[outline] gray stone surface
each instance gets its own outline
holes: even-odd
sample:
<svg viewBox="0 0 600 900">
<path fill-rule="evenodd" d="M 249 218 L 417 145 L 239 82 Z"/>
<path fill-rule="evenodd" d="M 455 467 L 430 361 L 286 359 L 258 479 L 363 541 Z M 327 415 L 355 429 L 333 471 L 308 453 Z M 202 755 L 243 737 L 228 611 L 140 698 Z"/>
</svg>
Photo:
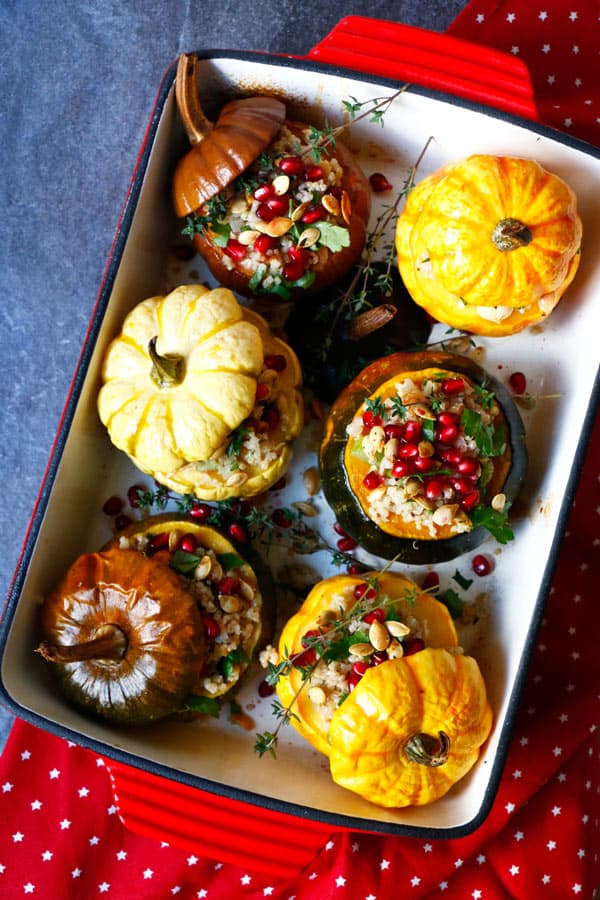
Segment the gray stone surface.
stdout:
<svg viewBox="0 0 600 900">
<path fill-rule="evenodd" d="M 443 31 L 466 4 L 463 0 L 363 0 L 362 4 L 262 0 L 254 5 L 233 0 L 190 2 L 178 0 L 96 0 L 82 3 L 63 0 L 4 0 L 0 5 L 0 80 L 2 85 L 0 155 L 1 186 L 0 249 L 0 335 L 2 351 L 0 454 L 2 489 L 0 504 L 0 604 L 6 596 L 49 455 L 130 178 L 162 73 L 181 51 L 202 48 L 232 48 L 304 54 L 345 15 L 358 14 Z M 0 742 L 12 718 L 0 709 Z"/>
</svg>

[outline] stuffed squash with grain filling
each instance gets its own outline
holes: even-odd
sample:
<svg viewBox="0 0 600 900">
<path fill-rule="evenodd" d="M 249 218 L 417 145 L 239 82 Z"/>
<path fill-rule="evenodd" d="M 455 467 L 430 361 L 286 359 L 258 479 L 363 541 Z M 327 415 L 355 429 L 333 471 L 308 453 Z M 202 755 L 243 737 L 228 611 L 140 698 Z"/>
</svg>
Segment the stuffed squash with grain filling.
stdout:
<svg viewBox="0 0 600 900">
<path fill-rule="evenodd" d="M 323 490 L 341 525 L 369 551 L 385 558 L 398 557 L 406 562 L 427 563 L 450 559 L 478 545 L 490 530 L 502 543 L 513 537 L 505 516 L 525 476 L 526 460 L 523 425 L 514 403 L 503 387 L 467 358 L 445 353 L 395 353 L 368 366 L 336 400 L 330 411 L 320 456 Z"/>
</svg>

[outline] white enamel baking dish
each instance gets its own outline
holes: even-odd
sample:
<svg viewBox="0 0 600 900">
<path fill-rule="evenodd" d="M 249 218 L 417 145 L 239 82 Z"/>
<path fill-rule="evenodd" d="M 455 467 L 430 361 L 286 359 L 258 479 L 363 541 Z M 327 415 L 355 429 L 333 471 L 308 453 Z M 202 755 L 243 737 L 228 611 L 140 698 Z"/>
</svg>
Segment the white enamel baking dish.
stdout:
<svg viewBox="0 0 600 900">
<path fill-rule="evenodd" d="M 495 558 L 494 574 L 475 582 L 465 595 L 484 611 L 477 625 L 461 634 L 465 648 L 476 656 L 486 679 L 496 723 L 476 768 L 443 799 L 429 806 L 394 811 L 378 808 L 333 784 L 325 761 L 290 728 L 283 735 L 276 760 L 253 753 L 254 735 L 222 719 L 191 723 L 166 722 L 144 729 L 110 727 L 85 718 L 65 703 L 46 664 L 34 654 L 37 611 L 43 595 L 80 553 L 97 549 L 111 536 L 109 520 L 100 511 L 106 498 L 144 480 L 124 455 L 112 448 L 95 408 L 102 353 L 135 303 L 185 282 L 209 280 L 198 258 L 182 265 L 171 253 L 182 228 L 170 209 L 170 179 L 174 164 L 188 146 L 174 104 L 174 63 L 161 84 L 63 417 L 6 606 L 2 628 L 2 699 L 21 717 L 104 754 L 111 769 L 122 816 L 131 827 L 216 856 L 284 875 L 303 866 L 330 831 L 344 828 L 435 838 L 457 837 L 472 831 L 487 815 L 500 778 L 523 683 L 598 399 L 598 344 L 589 337 L 600 333 L 600 267 L 596 249 L 600 244 L 600 151 L 513 114 L 535 115 L 525 72 L 512 68 L 503 95 L 490 75 L 501 56 L 448 38 L 394 25 L 348 18 L 304 60 L 258 54 L 200 51 L 200 89 L 210 116 L 229 97 L 252 92 L 274 93 L 287 99 L 290 116 L 337 124 L 342 120 L 342 101 L 352 96 L 362 100 L 393 93 L 406 77 L 428 85 L 403 92 L 386 114 L 383 129 L 364 120 L 353 125 L 346 138 L 368 174 L 380 170 L 399 188 L 431 136 L 418 178 L 448 162 L 476 152 L 532 157 L 567 181 L 578 195 L 584 228 L 582 264 L 572 287 L 545 325 L 511 337 L 477 341 L 480 364 L 501 381 L 517 370 L 526 374 L 529 393 L 540 397 L 532 411 L 524 411 L 530 467 L 520 501 L 514 542 L 501 548 L 490 538 L 481 550 Z M 288 485 L 277 506 L 303 498 L 302 471 L 315 462 L 315 433 L 309 429 L 296 452 Z M 257 686 L 263 674 L 256 668 L 237 697 L 254 719 L 256 732 L 273 728 L 270 699 L 258 700 Z M 450 587 L 456 570 L 470 577 L 469 556 L 436 567 L 443 583 Z M 333 517 L 320 496 L 317 528 L 331 541 Z M 328 553 L 301 559 L 323 576 L 334 573 Z M 462 95 L 460 99 L 432 88 L 436 82 Z M 425 574 L 422 567 L 402 568 L 417 580 Z M 431 340 L 443 338 L 446 327 L 438 325 Z M 271 560 L 276 578 L 284 560 Z M 272 840 L 284 849 L 272 854 Z M 377 564 L 359 551 L 356 558 Z"/>
</svg>

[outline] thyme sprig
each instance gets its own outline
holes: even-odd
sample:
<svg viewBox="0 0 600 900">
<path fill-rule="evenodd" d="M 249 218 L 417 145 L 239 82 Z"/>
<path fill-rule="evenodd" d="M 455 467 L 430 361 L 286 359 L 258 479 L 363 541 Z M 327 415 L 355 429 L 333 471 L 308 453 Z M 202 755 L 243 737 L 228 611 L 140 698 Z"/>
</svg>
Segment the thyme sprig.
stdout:
<svg viewBox="0 0 600 900">
<path fill-rule="evenodd" d="M 341 658 L 347 655 L 350 642 L 355 643 L 360 640 L 360 632 L 351 633 L 349 627 L 352 622 L 362 618 L 377 607 L 386 611 L 386 617 L 396 617 L 395 607 L 400 598 L 413 607 L 417 597 L 417 588 L 407 588 L 401 598 L 382 593 L 378 575 L 364 578 L 368 589 L 362 597 L 348 609 L 340 605 L 338 618 L 328 620 L 326 628 L 320 625 L 314 629 L 315 633 L 304 636 L 302 649 L 292 654 L 286 649 L 281 660 L 277 664 L 269 663 L 265 680 L 270 686 L 275 686 L 281 678 L 289 676 L 294 668 L 300 673 L 301 681 L 289 702 L 285 706 L 278 699 L 273 701 L 272 708 L 277 724 L 273 731 L 267 731 L 256 735 L 254 749 L 261 757 L 267 752 L 275 758 L 280 730 L 297 716 L 293 709 L 300 695 L 307 687 L 313 674 L 320 663 Z M 314 651 L 314 658 L 304 663 L 302 657 L 310 651 Z M 393 559 L 379 575 L 386 571 L 394 561 Z"/>
</svg>

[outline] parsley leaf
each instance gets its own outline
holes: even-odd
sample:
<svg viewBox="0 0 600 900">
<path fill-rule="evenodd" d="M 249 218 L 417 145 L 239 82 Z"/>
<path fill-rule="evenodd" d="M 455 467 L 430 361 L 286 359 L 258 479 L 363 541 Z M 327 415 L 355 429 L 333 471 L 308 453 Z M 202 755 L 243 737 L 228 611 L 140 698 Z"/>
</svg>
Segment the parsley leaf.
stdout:
<svg viewBox="0 0 600 900">
<path fill-rule="evenodd" d="M 466 590 L 473 584 L 473 579 L 468 579 L 463 576 L 458 570 L 455 570 L 455 574 L 453 576 L 453 580 L 462 588 Z"/>
<path fill-rule="evenodd" d="M 469 515 L 474 527 L 482 526 L 487 529 L 498 542 L 502 544 L 507 543 L 514 538 L 514 534 L 508 522 L 507 508 L 500 512 L 488 506 L 479 505 Z"/>
<path fill-rule="evenodd" d="M 474 410 L 465 407 L 461 416 L 461 424 L 465 433 L 475 441 L 481 456 L 489 458 L 502 455 L 506 447 L 506 433 L 503 426 L 497 428 L 492 424 L 485 424 L 480 414 Z"/>
<path fill-rule="evenodd" d="M 463 609 L 463 604 L 461 598 L 453 589 L 449 588 L 442 594 L 437 597 L 447 608 L 453 620 L 459 619 L 461 617 Z"/>
<path fill-rule="evenodd" d="M 350 246 L 350 238 L 348 229 L 341 226 L 333 225 L 327 222 L 319 222 L 317 226 L 320 232 L 319 244 L 327 248 L 332 252 L 339 252 L 342 248 Z"/>
<path fill-rule="evenodd" d="M 221 709 L 220 702 L 214 698 L 194 694 L 190 694 L 185 697 L 183 709 L 197 712 L 209 715 L 215 718 L 219 718 Z"/>
</svg>

